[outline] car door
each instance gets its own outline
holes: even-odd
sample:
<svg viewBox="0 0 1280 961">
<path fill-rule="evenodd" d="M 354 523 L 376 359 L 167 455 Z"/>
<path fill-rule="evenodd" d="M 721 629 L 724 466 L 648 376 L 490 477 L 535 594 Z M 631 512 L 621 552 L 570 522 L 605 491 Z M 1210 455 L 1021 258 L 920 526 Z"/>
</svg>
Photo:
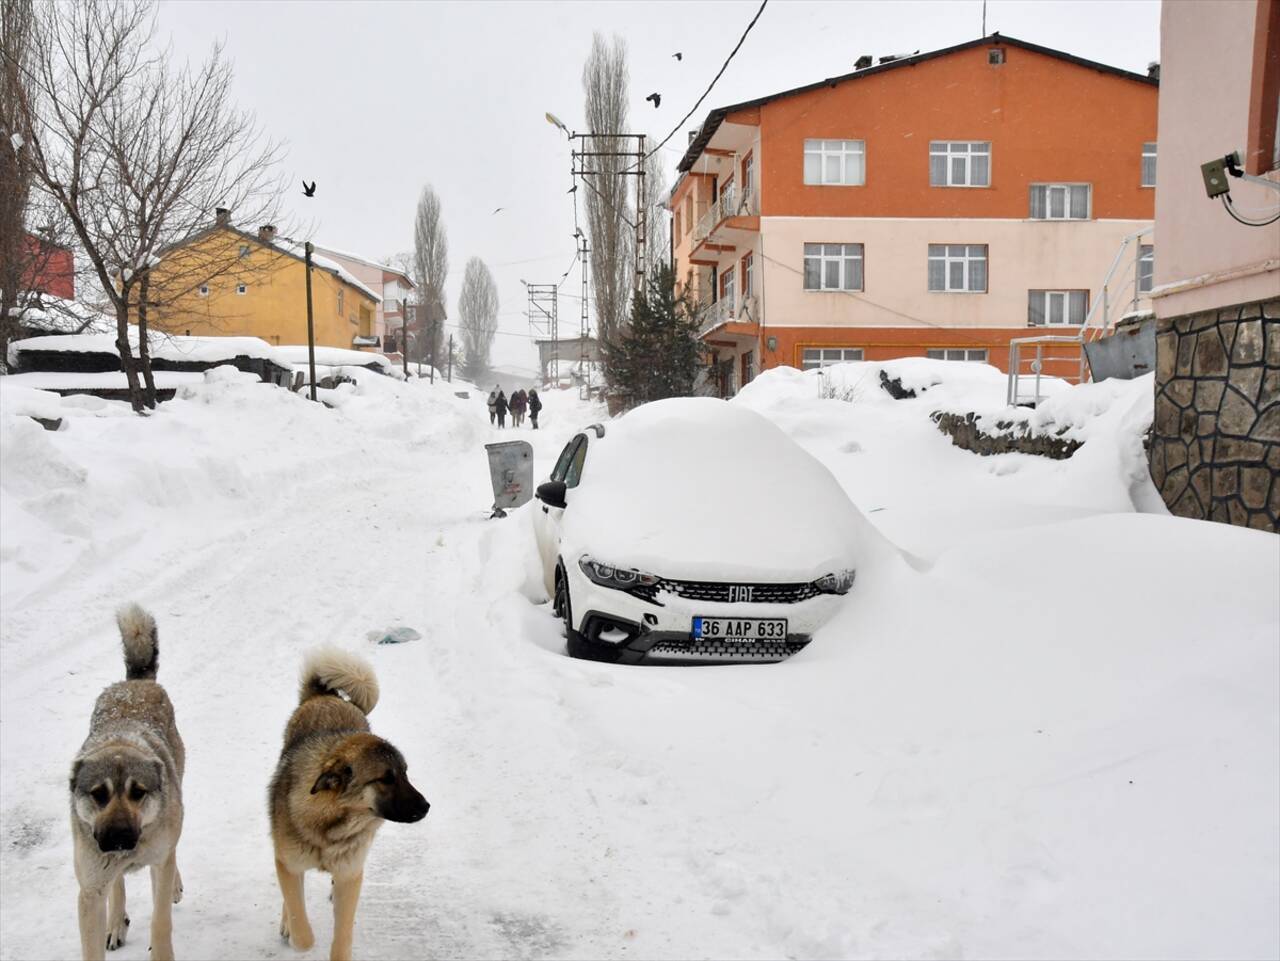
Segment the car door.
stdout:
<svg viewBox="0 0 1280 961">
<path fill-rule="evenodd" d="M 560 529 L 564 509 L 547 503 L 539 497 L 534 515 L 535 537 L 549 595 L 554 592 L 554 573 L 559 553 Z M 570 469 L 580 448 L 585 452 L 586 437 L 582 434 L 577 434 L 565 445 L 548 480 L 567 483 Z"/>
</svg>

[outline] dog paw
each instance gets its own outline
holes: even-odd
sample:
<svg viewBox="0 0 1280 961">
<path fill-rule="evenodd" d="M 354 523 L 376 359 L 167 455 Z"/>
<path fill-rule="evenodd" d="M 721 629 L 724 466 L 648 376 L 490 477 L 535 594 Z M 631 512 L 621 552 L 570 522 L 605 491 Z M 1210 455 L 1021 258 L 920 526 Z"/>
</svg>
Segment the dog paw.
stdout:
<svg viewBox="0 0 1280 961">
<path fill-rule="evenodd" d="M 309 928 L 304 931 L 290 935 L 290 943 L 293 949 L 297 951 L 308 951 L 314 946 L 315 942 L 314 934 Z"/>
<path fill-rule="evenodd" d="M 106 939 L 106 950 L 113 951 L 119 948 L 125 943 L 128 926 L 130 925 L 130 919 L 125 915 L 122 920 L 108 931 Z"/>
<path fill-rule="evenodd" d="M 184 892 L 181 882 L 179 880 L 174 886 L 172 898 L 172 904 L 178 904 L 182 901 Z"/>
</svg>

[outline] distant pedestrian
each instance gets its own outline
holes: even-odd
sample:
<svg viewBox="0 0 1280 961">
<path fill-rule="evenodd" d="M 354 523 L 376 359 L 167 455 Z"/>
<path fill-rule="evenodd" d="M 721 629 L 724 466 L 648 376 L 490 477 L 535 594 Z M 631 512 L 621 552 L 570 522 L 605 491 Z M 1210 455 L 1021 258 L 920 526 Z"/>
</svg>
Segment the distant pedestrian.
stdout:
<svg viewBox="0 0 1280 961">
<path fill-rule="evenodd" d="M 528 408 L 533 431 L 538 429 L 538 420 L 539 414 L 542 408 L 542 404 L 536 388 L 529 391 L 528 398 Z"/>
<path fill-rule="evenodd" d="M 524 389 L 519 389 L 513 393 L 510 403 L 513 420 L 513 426 L 518 427 L 522 425 L 527 407 L 527 395 Z"/>
<path fill-rule="evenodd" d="M 491 426 L 494 425 L 496 418 L 496 409 L 497 391 L 496 389 L 489 394 L 487 404 Z"/>
<path fill-rule="evenodd" d="M 499 429 L 505 428 L 505 421 L 509 406 L 506 395 L 499 389 L 495 404 L 498 425 Z"/>
</svg>

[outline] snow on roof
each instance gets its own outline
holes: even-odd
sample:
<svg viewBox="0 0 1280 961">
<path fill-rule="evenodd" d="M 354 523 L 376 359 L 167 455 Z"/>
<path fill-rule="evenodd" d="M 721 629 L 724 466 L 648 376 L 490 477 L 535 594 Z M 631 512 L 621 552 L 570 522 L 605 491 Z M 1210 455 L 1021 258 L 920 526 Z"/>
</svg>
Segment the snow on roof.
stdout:
<svg viewBox="0 0 1280 961">
<path fill-rule="evenodd" d="M 363 367 L 374 365 L 385 368 L 391 368 L 391 362 L 383 354 L 340 348 L 316 346 L 315 351 L 315 361 L 317 365 L 330 366 L 359 366 Z M 296 366 L 309 364 L 307 345 L 282 345 L 272 348 L 273 356 L 282 363 Z"/>
<path fill-rule="evenodd" d="M 152 358 L 172 361 L 208 363 L 243 356 L 275 360 L 275 348 L 260 338 L 244 336 L 231 336 L 227 337 L 172 335 L 150 330 L 148 340 Z M 88 333 L 84 334 L 54 335 L 28 338 L 10 343 L 10 352 L 16 354 L 26 351 L 46 351 L 108 354 L 119 357 L 115 334 Z M 129 340 L 133 347 L 139 344 L 138 327 L 131 325 L 129 329 Z"/>
<path fill-rule="evenodd" d="M 19 388 L 30 388 L 53 391 L 82 389 L 91 390 L 128 389 L 127 378 L 122 371 L 105 372 L 38 372 L 11 374 L 0 378 L 0 390 Z M 170 389 L 185 385 L 204 381 L 204 372 L 170 371 L 154 371 L 153 376 L 157 389 Z"/>
<path fill-rule="evenodd" d="M 110 314 L 95 306 L 83 302 L 61 298 L 50 294 L 42 294 L 39 299 L 39 305 L 13 310 L 11 316 L 17 316 L 21 325 L 26 328 L 44 330 L 57 334 L 100 333 L 109 333 L 115 330 L 115 319 Z"/>
<path fill-rule="evenodd" d="M 332 272 L 349 285 L 361 291 L 377 303 L 381 303 L 382 297 L 362 282 L 337 262 L 316 253 L 314 244 L 311 259 L 313 266 Z M 302 245 L 281 238 L 277 238 L 266 245 L 273 246 L 301 260 L 305 255 Z"/>
<path fill-rule="evenodd" d="M 396 266 L 372 260 L 368 258 L 327 245 L 316 244 L 314 248 L 333 255 L 352 260 L 395 274 L 405 280 L 411 288 L 416 286 L 406 273 Z"/>
</svg>

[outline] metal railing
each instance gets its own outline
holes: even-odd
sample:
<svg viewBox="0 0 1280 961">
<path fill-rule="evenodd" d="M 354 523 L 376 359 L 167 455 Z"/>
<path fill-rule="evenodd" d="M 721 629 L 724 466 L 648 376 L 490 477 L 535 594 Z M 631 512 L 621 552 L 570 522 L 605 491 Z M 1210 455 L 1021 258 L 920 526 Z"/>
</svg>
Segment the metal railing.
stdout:
<svg viewBox="0 0 1280 961">
<path fill-rule="evenodd" d="M 698 314 L 699 322 L 699 337 L 722 324 L 738 319 L 748 322 L 758 322 L 758 301 L 755 295 L 740 297 L 723 297 L 719 300 L 704 307 Z"/>
<path fill-rule="evenodd" d="M 694 242 L 698 243 L 707 238 L 724 220 L 734 216 L 755 216 L 758 212 L 758 199 L 754 189 L 749 189 L 740 193 L 734 188 L 725 191 L 721 194 L 698 221 L 694 231 Z"/>
<path fill-rule="evenodd" d="M 1142 258 L 1141 251 L 1144 240 L 1153 237 L 1153 227 L 1147 227 L 1124 238 L 1082 323 L 1074 334 L 1046 334 L 1012 339 L 1009 343 L 1007 402 L 1011 407 L 1021 403 L 1038 404 L 1043 397 L 1041 387 L 1047 363 L 1077 365 L 1077 373 L 1061 379 L 1084 384 L 1089 375 L 1084 345 L 1112 333 L 1116 320 L 1126 316 L 1141 313 L 1140 304 L 1150 296 L 1141 289 Z M 1032 381 L 1029 398 L 1023 388 L 1026 380 Z"/>
</svg>

